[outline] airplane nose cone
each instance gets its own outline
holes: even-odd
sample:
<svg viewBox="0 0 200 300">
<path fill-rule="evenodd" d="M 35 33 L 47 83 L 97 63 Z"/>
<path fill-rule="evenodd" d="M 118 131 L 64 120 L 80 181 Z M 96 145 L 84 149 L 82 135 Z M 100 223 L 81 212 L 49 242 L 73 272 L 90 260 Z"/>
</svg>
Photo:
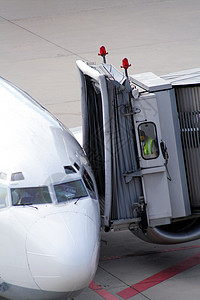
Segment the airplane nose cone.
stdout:
<svg viewBox="0 0 200 300">
<path fill-rule="evenodd" d="M 99 246 L 99 227 L 87 216 L 82 214 L 69 212 L 70 213 L 66 213 L 53 214 L 42 218 L 37 222 L 34 225 L 28 234 L 26 245 L 29 268 L 34 280 L 40 289 L 48 291 L 63 292 L 78 290 L 85 288 L 93 277 L 96 271 L 98 262 Z"/>
</svg>

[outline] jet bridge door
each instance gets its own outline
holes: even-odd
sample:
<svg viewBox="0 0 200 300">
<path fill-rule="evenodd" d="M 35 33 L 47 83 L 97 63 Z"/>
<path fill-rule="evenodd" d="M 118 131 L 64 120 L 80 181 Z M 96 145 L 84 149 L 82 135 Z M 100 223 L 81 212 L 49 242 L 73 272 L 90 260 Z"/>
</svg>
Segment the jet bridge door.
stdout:
<svg viewBox="0 0 200 300">
<path fill-rule="evenodd" d="M 161 137 L 160 123 L 156 96 L 152 93 L 146 93 L 146 94 L 133 101 L 133 109 L 135 113 L 134 119 L 138 150 L 140 167 L 144 193 L 149 224 L 151 226 L 155 226 L 169 224 L 172 216 L 167 174 L 166 170 L 165 163 L 161 149 L 162 138 Z"/>
</svg>

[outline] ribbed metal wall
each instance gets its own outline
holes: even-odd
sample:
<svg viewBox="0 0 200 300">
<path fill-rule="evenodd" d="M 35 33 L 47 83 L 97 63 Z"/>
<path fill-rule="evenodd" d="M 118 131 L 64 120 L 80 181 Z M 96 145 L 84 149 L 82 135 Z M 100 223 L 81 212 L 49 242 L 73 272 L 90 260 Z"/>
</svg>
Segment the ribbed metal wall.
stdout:
<svg viewBox="0 0 200 300">
<path fill-rule="evenodd" d="M 102 105 L 102 101 L 100 91 L 96 88 L 93 80 L 89 77 L 85 75 L 86 88 L 87 94 L 85 106 L 86 106 L 87 113 L 83 121 L 85 123 L 83 127 L 88 132 L 84 132 L 85 140 L 83 140 L 83 146 L 89 160 L 91 166 L 93 170 L 96 181 L 97 186 L 99 195 L 101 215 L 105 214 L 104 213 L 105 199 L 105 170 L 104 159 L 105 161 L 104 152 L 104 145 L 103 126 Z"/>
<path fill-rule="evenodd" d="M 143 196 L 141 180 L 139 177 L 132 177 L 131 174 L 138 169 L 136 147 L 132 116 L 132 112 L 130 112 L 129 93 L 128 88 L 120 91 L 120 84 L 115 85 L 115 81 L 107 80 L 107 87 L 109 95 L 109 109 L 110 119 L 108 120 L 110 128 L 111 150 L 105 149 L 103 133 L 104 124 L 103 123 L 102 100 L 100 91 L 92 79 L 85 75 L 87 97 L 85 105 L 87 109 L 86 115 L 83 121 L 84 123 L 85 133 L 84 148 L 93 170 L 97 184 L 100 197 L 100 202 L 101 214 L 104 215 L 104 208 L 107 197 L 105 193 L 105 174 L 110 171 L 105 168 L 105 157 L 104 152 L 111 151 L 112 185 L 112 199 L 110 216 L 110 220 L 114 221 L 130 219 L 137 217 L 133 205 L 134 203 L 138 203 L 140 198 Z M 126 180 L 127 175 L 131 179 Z"/>
<path fill-rule="evenodd" d="M 191 208 L 200 208 L 200 86 L 178 86 L 180 87 L 175 87 L 175 91 L 178 111 L 179 117 L 181 134 L 183 151 L 184 155 L 185 163 L 188 185 L 191 204 Z"/>
<path fill-rule="evenodd" d="M 130 111 L 131 106 L 129 100 L 129 83 L 127 82 L 127 87 L 122 91 L 109 82 L 109 99 L 113 99 L 110 103 L 110 121 L 111 127 L 112 161 L 112 199 L 111 220 L 131 219 L 137 215 L 134 215 L 133 204 L 138 203 L 141 196 L 143 196 L 141 182 L 141 178 L 137 177 L 131 177 L 131 173 L 138 170 L 137 151 L 134 132 L 133 116 L 132 111 Z M 130 180 L 126 180 L 126 176 L 130 176 Z"/>
</svg>

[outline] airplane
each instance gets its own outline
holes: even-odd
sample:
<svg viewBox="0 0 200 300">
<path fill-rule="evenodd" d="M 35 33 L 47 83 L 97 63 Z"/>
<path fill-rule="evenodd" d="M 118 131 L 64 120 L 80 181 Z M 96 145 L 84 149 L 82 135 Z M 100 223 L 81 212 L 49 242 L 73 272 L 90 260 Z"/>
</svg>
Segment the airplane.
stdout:
<svg viewBox="0 0 200 300">
<path fill-rule="evenodd" d="M 1 150 L 0 161 L 0 235 L 1 239 L 0 248 L 0 296 L 7 299 L 18 300 L 41 300 L 70 299 L 78 295 L 92 280 L 96 271 L 98 262 L 100 241 L 100 218 L 97 188 L 92 171 L 84 152 L 74 137 L 67 128 L 42 106 L 23 91 L 3 78 L 0 78 L 1 107 L 0 112 L 0 146 Z"/>
</svg>

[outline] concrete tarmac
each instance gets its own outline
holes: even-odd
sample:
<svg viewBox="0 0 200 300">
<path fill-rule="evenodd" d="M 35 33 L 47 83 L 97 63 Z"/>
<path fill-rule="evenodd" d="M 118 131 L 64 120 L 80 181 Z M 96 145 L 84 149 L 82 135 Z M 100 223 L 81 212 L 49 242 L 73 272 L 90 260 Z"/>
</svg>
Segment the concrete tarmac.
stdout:
<svg viewBox="0 0 200 300">
<path fill-rule="evenodd" d="M 129 74 L 152 71 L 158 75 L 185 69 L 199 67 L 199 59 L 200 39 L 199 35 L 200 21 L 200 0 L 112 0 L 72 0 L 0 0 L 0 64 L 1 76 L 11 81 L 29 93 L 51 111 L 65 124 L 69 127 L 81 126 L 80 86 L 75 61 L 79 59 L 100 63 L 102 59 L 97 55 L 101 45 L 105 45 L 109 54 L 107 60 L 120 69 L 122 58 L 127 57 L 132 65 L 129 70 Z"/>
<path fill-rule="evenodd" d="M 93 283 L 81 294 L 75 299 L 80 300 L 98 300 L 102 299 L 111 300 L 123 299 L 138 300 L 199 300 L 200 262 L 200 240 L 178 245 L 162 245 L 150 244 L 140 240 L 133 235 L 130 231 L 124 231 L 122 232 L 116 232 L 102 233 L 101 252 L 99 266 Z"/>
<path fill-rule="evenodd" d="M 132 65 L 129 70 L 129 74 L 151 71 L 159 75 L 186 69 L 200 67 L 199 51 L 200 47 L 200 0 L 101 0 L 72 0 L 0 0 L 0 68 L 1 76 L 9 80 L 27 92 L 53 113 L 68 127 L 81 126 L 80 86 L 75 61 L 81 59 L 100 63 L 101 59 L 98 55 L 100 45 L 105 45 L 109 54 L 107 60 L 119 69 L 123 58 L 127 57 Z M 117 299 L 152 300 L 194 300 L 199 299 L 200 261 L 200 240 L 187 244 L 170 246 L 149 244 L 139 240 L 128 231 L 118 232 L 102 233 L 102 241 L 99 267 L 93 283 L 76 300 L 98 300 L 102 299 L 113 300 Z"/>
</svg>

